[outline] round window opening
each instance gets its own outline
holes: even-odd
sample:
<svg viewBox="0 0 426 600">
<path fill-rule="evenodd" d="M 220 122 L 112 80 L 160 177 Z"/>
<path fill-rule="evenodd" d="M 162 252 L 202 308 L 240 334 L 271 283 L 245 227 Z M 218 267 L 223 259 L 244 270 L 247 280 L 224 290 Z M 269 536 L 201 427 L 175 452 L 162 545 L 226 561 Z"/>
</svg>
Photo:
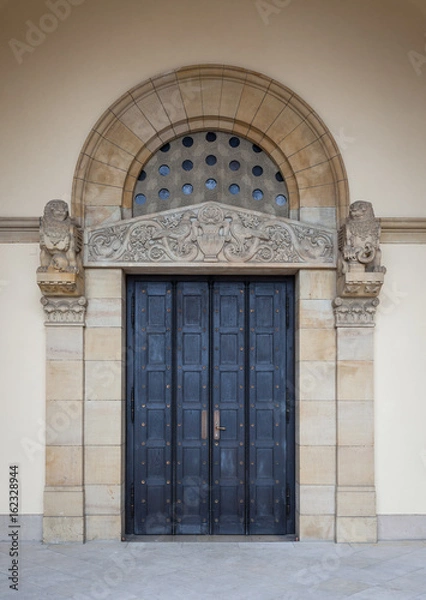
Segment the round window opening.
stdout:
<svg viewBox="0 0 426 600">
<path fill-rule="evenodd" d="M 163 145 L 142 167 L 135 186 L 133 197 L 133 217 L 209 202 L 216 202 L 249 210 L 285 217 L 289 216 L 288 192 L 285 180 L 278 166 L 260 146 L 241 136 L 218 131 L 206 131 L 182 136 Z"/>
</svg>

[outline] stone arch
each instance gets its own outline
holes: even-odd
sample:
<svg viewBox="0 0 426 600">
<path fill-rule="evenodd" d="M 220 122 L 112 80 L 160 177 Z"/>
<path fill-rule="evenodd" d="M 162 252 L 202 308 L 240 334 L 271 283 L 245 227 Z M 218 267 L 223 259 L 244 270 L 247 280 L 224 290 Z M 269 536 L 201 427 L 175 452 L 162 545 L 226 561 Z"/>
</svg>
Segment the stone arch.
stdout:
<svg viewBox="0 0 426 600">
<path fill-rule="evenodd" d="M 261 74 L 235 67 L 216 65 L 202 65 L 182 68 L 150 79 L 126 93 L 105 112 L 90 132 L 79 158 L 73 182 L 72 213 L 87 227 L 116 221 L 131 216 L 133 190 L 141 168 L 163 144 L 186 133 L 212 129 L 240 135 L 261 146 L 279 166 L 288 186 L 291 215 L 299 219 L 299 208 L 312 209 L 319 214 L 322 209 L 332 209 L 334 227 L 346 217 L 349 204 L 349 193 L 346 172 L 340 151 L 330 131 L 312 108 L 287 87 Z"/>
</svg>

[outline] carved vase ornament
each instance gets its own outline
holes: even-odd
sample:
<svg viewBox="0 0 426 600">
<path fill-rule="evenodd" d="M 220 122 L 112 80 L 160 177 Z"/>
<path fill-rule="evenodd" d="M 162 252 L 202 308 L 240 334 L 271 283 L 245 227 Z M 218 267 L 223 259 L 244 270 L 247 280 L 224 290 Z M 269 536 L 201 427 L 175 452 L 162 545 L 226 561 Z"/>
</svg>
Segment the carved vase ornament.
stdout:
<svg viewBox="0 0 426 600">
<path fill-rule="evenodd" d="M 233 265 L 242 264 L 283 264 L 329 266 L 335 264 L 336 244 L 333 232 L 324 228 L 309 225 L 248 210 L 242 210 L 215 202 L 208 202 L 189 208 L 164 212 L 160 214 L 136 218 L 107 227 L 94 228 L 86 231 L 85 262 L 86 266 L 119 266 L 139 264 L 148 265 L 160 264 L 215 263 Z"/>
<path fill-rule="evenodd" d="M 80 296 L 83 292 L 83 273 L 81 253 L 83 242 L 82 230 L 69 215 L 68 204 L 61 200 L 52 200 L 46 205 L 43 216 L 40 220 L 40 266 L 37 271 L 37 282 L 42 292 L 49 296 Z"/>
<path fill-rule="evenodd" d="M 349 216 L 340 230 L 338 239 L 339 251 L 337 281 L 337 290 L 338 296 L 334 302 L 334 306 L 337 326 L 374 326 L 374 318 L 379 302 L 378 297 L 384 282 L 386 268 L 381 265 L 380 234 L 380 221 L 375 217 L 372 204 L 364 201 L 357 201 L 350 206 Z"/>
</svg>

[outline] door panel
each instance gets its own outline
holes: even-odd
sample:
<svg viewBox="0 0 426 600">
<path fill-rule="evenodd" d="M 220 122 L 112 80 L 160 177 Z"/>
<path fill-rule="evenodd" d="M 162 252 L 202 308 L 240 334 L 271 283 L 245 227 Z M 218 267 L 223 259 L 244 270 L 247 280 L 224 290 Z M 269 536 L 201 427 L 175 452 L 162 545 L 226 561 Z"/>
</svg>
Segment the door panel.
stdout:
<svg viewBox="0 0 426 600">
<path fill-rule="evenodd" d="M 212 400 L 214 413 L 219 417 L 213 420 L 212 477 L 212 530 L 214 534 L 245 534 L 245 368 L 245 287 L 243 283 L 214 282 L 213 291 L 213 308 L 212 339 L 213 351 Z"/>
<path fill-rule="evenodd" d="M 286 484 L 285 478 L 286 468 L 286 382 L 287 378 L 285 350 L 286 302 L 286 284 L 278 283 L 250 283 L 249 304 L 250 355 L 249 364 L 249 414 L 250 430 L 249 453 L 249 528 L 251 534 L 279 534 L 282 530 L 286 500 L 285 494 Z"/>
<path fill-rule="evenodd" d="M 293 373 L 291 315 L 292 281 L 234 281 L 224 278 L 207 278 L 200 280 L 139 280 L 133 277 L 129 285 L 129 314 L 135 314 L 128 327 L 129 368 L 128 385 L 129 390 L 126 519 L 127 532 L 138 534 L 282 534 L 294 532 L 294 415 L 288 412 Z"/>
<path fill-rule="evenodd" d="M 208 533 L 209 521 L 209 455 L 208 432 L 203 421 L 208 413 L 209 407 L 209 288 L 207 282 L 178 282 L 176 288 L 177 327 L 176 336 L 176 429 L 175 433 L 176 445 L 176 497 L 175 502 L 176 534 L 201 534 Z"/>
<path fill-rule="evenodd" d="M 172 534 L 172 367 L 172 284 L 160 282 L 146 282 L 135 287 L 135 365 L 134 372 L 135 388 L 138 392 L 134 408 L 134 496 L 135 534 Z"/>
</svg>

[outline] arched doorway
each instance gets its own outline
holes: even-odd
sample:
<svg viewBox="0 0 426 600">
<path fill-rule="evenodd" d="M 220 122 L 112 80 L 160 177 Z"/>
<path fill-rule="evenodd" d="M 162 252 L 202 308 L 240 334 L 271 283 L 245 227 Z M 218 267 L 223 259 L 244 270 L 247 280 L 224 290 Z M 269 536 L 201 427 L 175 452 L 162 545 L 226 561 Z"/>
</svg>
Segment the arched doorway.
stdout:
<svg viewBox="0 0 426 600">
<path fill-rule="evenodd" d="M 172 275 L 213 277 L 221 273 L 250 277 L 263 275 L 296 276 L 295 307 L 296 311 L 295 394 L 296 434 L 296 533 L 303 539 L 334 539 L 336 535 L 337 428 L 336 379 L 338 360 L 332 300 L 336 297 L 336 228 L 347 215 L 349 200 L 347 180 L 342 158 L 332 135 L 314 111 L 292 91 L 262 75 L 234 67 L 210 65 L 184 68 L 153 79 L 129 91 L 105 112 L 90 134 L 78 160 L 73 187 L 72 212 L 86 230 L 85 265 L 87 308 L 84 352 L 73 372 L 82 401 L 81 425 L 85 432 L 84 441 L 63 452 L 48 448 L 47 481 L 50 510 L 45 512 L 45 539 L 79 539 L 118 538 L 124 531 L 125 444 L 126 386 L 125 328 L 126 324 L 126 275 Z M 289 219 L 273 215 L 273 227 L 290 240 L 296 252 L 283 258 L 282 246 L 272 251 L 272 236 L 268 236 L 269 259 L 252 256 L 246 260 L 231 261 L 222 248 L 212 257 L 203 248 L 200 232 L 192 241 L 195 253 L 189 262 L 177 254 L 140 255 L 140 236 L 131 234 L 138 228 L 155 228 L 164 250 L 172 237 L 164 215 L 132 217 L 137 182 L 143 168 L 162 147 L 183 136 L 200 132 L 220 132 L 241 138 L 261 148 L 274 162 L 286 183 Z M 78 499 L 78 509 L 58 514 L 65 493 Z M 59 465 L 66 470 L 71 460 L 80 465 L 68 480 L 55 476 Z M 357 522 L 367 531 L 376 516 L 369 508 Z M 362 492 L 366 507 L 375 494 L 367 476 Z M 236 223 L 242 216 L 237 207 L 231 214 L 214 217 Z M 193 205 L 194 221 L 203 222 L 202 206 Z M 269 227 L 260 212 L 248 209 L 259 221 L 258 228 Z M 371 359 L 364 360 L 360 353 L 358 368 L 371 369 Z M 344 527 L 352 527 L 353 516 L 341 514 Z M 185 208 L 177 209 L 179 218 L 185 218 Z M 243 224 L 242 238 L 250 225 Z M 369 537 L 361 532 L 352 538 Z M 52 371 L 51 382 L 59 375 Z M 331 251 L 324 255 L 324 244 Z"/>
</svg>

